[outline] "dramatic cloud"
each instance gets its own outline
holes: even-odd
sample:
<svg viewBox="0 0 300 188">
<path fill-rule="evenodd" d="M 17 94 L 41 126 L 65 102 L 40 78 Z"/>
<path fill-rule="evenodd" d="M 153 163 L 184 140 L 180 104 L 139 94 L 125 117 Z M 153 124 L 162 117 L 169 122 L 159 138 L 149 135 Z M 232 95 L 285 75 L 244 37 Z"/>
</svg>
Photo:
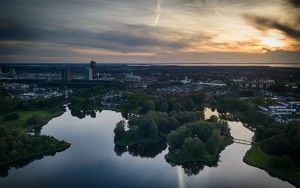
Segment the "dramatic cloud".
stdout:
<svg viewBox="0 0 300 188">
<path fill-rule="evenodd" d="M 65 28 L 49 28 L 51 29 L 43 28 L 35 28 L 20 24 L 7 20 L 0 20 L 0 41 L 7 41 L 11 40 L 16 41 L 28 41 L 47 42 L 72 45 L 79 47 L 86 47 L 120 51 L 122 52 L 131 51 L 140 51 L 146 48 L 156 48 L 176 49 L 183 48 L 185 44 L 183 43 L 161 38 L 168 33 L 169 37 L 173 33 L 163 28 L 152 28 L 148 26 L 138 25 L 125 25 L 119 26 L 120 28 L 115 30 L 98 32 L 84 30 Z"/>
<path fill-rule="evenodd" d="M 290 3 L 294 6 L 298 8 L 300 7 L 300 1 L 298 0 L 288 0 L 289 2 Z"/>
<path fill-rule="evenodd" d="M 271 29 L 275 29 L 279 30 L 283 32 L 289 36 L 294 38 L 296 39 L 300 39 L 300 31 L 293 28 L 292 27 L 281 23 L 277 20 L 271 18 L 267 18 L 258 16 L 252 16 L 246 15 L 245 17 L 250 23 L 251 24 L 257 28 L 264 31 L 267 30 Z"/>
<path fill-rule="evenodd" d="M 8 1 L 0 1 L 0 61 L 16 61 L 75 62 L 84 61 L 93 55 L 100 62 L 136 62 L 140 63 L 187 62 L 242 62 L 256 61 L 256 56 L 259 63 L 282 62 L 292 63 L 300 61 L 299 55 L 300 47 L 300 9 L 298 0 L 200 0 L 92 0 L 88 1 L 76 0 L 12 0 Z M 281 52 L 279 57 L 276 52 Z"/>
</svg>

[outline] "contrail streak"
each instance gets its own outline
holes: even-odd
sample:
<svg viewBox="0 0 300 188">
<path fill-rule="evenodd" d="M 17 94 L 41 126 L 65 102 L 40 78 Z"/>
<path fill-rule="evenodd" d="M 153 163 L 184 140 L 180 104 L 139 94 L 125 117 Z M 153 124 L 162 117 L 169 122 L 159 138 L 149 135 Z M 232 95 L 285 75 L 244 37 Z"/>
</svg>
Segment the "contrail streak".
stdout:
<svg viewBox="0 0 300 188">
<path fill-rule="evenodd" d="M 156 14 L 155 19 L 153 24 L 155 27 L 158 23 L 160 18 L 161 12 L 161 6 L 162 0 L 155 0 L 157 1 L 157 5 L 155 13 L 155 16 Z"/>
</svg>

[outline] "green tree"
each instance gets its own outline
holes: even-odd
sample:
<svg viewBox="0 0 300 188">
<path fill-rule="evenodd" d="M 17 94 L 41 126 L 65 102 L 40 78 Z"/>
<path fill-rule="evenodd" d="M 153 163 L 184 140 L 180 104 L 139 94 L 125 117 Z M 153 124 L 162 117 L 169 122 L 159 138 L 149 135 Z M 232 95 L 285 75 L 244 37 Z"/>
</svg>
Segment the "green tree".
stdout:
<svg viewBox="0 0 300 188">
<path fill-rule="evenodd" d="M 152 120 L 152 121 L 149 122 L 149 137 L 152 138 L 157 138 L 158 136 L 158 128 L 156 123 Z"/>
<path fill-rule="evenodd" d="M 6 128 L 4 127 L 0 127 L 0 139 L 5 137 L 8 136 L 8 133 Z"/>
<path fill-rule="evenodd" d="M 200 139 L 205 142 L 206 142 L 209 137 L 210 136 L 212 132 L 215 128 L 214 124 L 204 121 L 196 121 L 198 122 L 193 122 L 189 124 L 193 135 L 197 136 Z"/>
<path fill-rule="evenodd" d="M 172 106 L 172 110 L 174 110 L 178 112 L 181 111 L 182 107 L 180 103 L 174 103 Z"/>
<path fill-rule="evenodd" d="M 218 143 L 220 143 L 222 139 L 222 138 L 221 134 L 219 130 L 213 130 L 212 134 L 212 138 Z"/>
<path fill-rule="evenodd" d="M 210 122 L 217 122 L 218 121 L 218 117 L 214 115 L 213 115 L 207 120 Z"/>
<path fill-rule="evenodd" d="M 293 160 L 289 157 L 289 156 L 285 155 L 281 158 L 281 161 L 282 167 L 287 168 L 289 168 L 293 166 L 294 164 Z"/>
<path fill-rule="evenodd" d="M 281 157 L 275 156 L 270 156 L 269 158 L 268 165 L 271 167 L 276 168 L 280 168 L 281 167 L 280 158 Z"/>
<path fill-rule="evenodd" d="M 206 150 L 210 153 L 208 154 L 215 155 L 218 150 L 218 143 L 211 137 L 206 141 L 205 146 Z"/>
<path fill-rule="evenodd" d="M 33 116 L 26 120 L 27 126 L 29 126 L 34 125 L 38 123 L 38 117 L 34 115 L 35 116 Z"/>
<path fill-rule="evenodd" d="M 197 93 L 192 96 L 195 103 L 198 105 L 202 104 L 205 100 L 205 93 L 201 92 L 199 92 Z"/>
<path fill-rule="evenodd" d="M 170 134 L 167 135 L 167 141 L 169 145 L 169 149 L 172 150 L 174 150 L 180 147 L 181 145 L 179 138 L 178 140 L 179 135 L 177 131 L 175 130 L 173 131 L 171 131 Z"/>
<path fill-rule="evenodd" d="M 205 149 L 205 145 L 199 138 L 195 137 L 196 138 L 188 137 L 184 140 L 184 141 L 181 147 L 183 152 L 184 152 L 185 158 L 187 158 L 189 160 L 198 160 L 204 156 Z"/>
<path fill-rule="evenodd" d="M 244 112 L 248 110 L 249 110 L 250 106 L 245 102 L 237 98 L 223 98 L 219 103 L 219 107 L 218 109 L 223 112 L 230 111 L 237 111 Z"/>
<path fill-rule="evenodd" d="M 143 114 L 144 114 L 150 111 L 155 111 L 155 102 L 151 100 L 146 100 L 146 101 L 142 103 L 141 112 Z"/>
<path fill-rule="evenodd" d="M 179 123 L 174 116 L 172 116 L 169 118 L 168 125 L 168 129 L 167 133 L 168 133 L 172 130 L 176 129 L 180 124 Z"/>
<path fill-rule="evenodd" d="M 168 104 L 169 103 L 162 103 L 160 106 L 160 111 L 164 112 L 168 112 L 169 109 Z"/>
<path fill-rule="evenodd" d="M 125 122 L 126 121 L 122 120 L 121 121 L 117 123 L 115 128 L 114 131 L 115 136 L 114 139 L 116 140 L 120 140 L 125 139 L 126 135 L 125 126 Z"/>
<path fill-rule="evenodd" d="M 171 150 L 175 150 L 181 147 L 182 143 L 183 143 L 185 138 L 189 137 L 191 135 L 190 130 L 185 126 L 183 126 L 173 131 L 167 136 L 167 140 L 169 144 Z"/>
<path fill-rule="evenodd" d="M 4 121 L 8 121 L 15 120 L 19 119 L 19 115 L 16 113 L 11 113 L 4 115 Z"/>
<path fill-rule="evenodd" d="M 182 103 L 183 103 L 184 109 L 184 110 L 188 111 L 192 111 L 194 109 L 195 105 L 195 104 L 192 98 L 188 96 L 189 97 L 185 97 L 185 98 Z"/>
</svg>

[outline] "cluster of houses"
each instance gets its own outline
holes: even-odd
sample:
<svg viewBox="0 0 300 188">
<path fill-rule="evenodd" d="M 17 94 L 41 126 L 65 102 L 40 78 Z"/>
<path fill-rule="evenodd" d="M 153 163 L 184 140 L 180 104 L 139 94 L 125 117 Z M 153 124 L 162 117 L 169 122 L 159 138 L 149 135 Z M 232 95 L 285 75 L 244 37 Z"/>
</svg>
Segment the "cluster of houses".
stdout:
<svg viewBox="0 0 300 188">
<path fill-rule="evenodd" d="M 287 121 L 300 120 L 300 101 L 292 101 L 288 102 L 277 102 L 277 105 L 265 106 L 258 106 L 263 112 L 273 117 L 277 120 L 281 122 Z"/>
<path fill-rule="evenodd" d="M 6 89 L 14 92 L 18 94 L 21 99 L 27 100 L 40 97 L 43 98 L 49 98 L 62 96 L 66 96 L 73 91 L 68 89 L 50 88 L 45 88 L 39 87 L 36 85 L 30 84 L 32 85 L 20 83 L 1 83 L 0 86 Z"/>
</svg>

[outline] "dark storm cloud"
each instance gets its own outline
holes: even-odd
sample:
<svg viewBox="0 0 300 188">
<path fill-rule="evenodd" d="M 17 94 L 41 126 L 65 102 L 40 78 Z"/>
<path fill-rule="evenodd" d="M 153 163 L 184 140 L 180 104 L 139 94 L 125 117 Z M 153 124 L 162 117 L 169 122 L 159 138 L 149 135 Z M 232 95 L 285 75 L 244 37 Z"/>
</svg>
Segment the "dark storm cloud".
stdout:
<svg viewBox="0 0 300 188">
<path fill-rule="evenodd" d="M 284 2 L 286 2 L 288 6 L 283 6 L 282 8 L 286 10 L 280 14 L 285 14 L 285 16 L 289 16 L 289 20 L 284 20 L 279 18 L 273 17 L 268 17 L 257 15 L 249 15 L 251 14 L 244 15 L 244 17 L 249 24 L 255 27 L 260 30 L 265 31 L 269 29 L 276 29 L 281 31 L 287 35 L 288 36 L 295 39 L 300 39 L 300 32 L 299 28 L 300 22 L 300 9 L 299 11 L 300 5 L 300 0 L 288 0 Z"/>
<path fill-rule="evenodd" d="M 33 43 L 29 43 L 29 44 L 25 42 L 26 43 L 19 43 L 12 45 L 7 44 L 5 45 L 0 45 L 0 55 L 2 56 L 13 55 L 20 56 L 24 55 L 32 57 L 47 56 L 57 57 L 64 56 L 69 56 L 76 55 L 76 53 L 74 52 L 69 48 L 65 46 L 58 46 L 45 44 Z"/>
<path fill-rule="evenodd" d="M 290 37 L 297 39 L 300 39 L 300 31 L 291 27 L 286 24 L 283 24 L 278 21 L 278 20 L 271 18 L 267 18 L 259 16 L 255 16 L 245 15 L 245 19 L 252 25 L 258 29 L 264 31 L 265 31 L 269 29 L 276 29 L 281 31 Z"/>
<path fill-rule="evenodd" d="M 253 6 L 258 4 L 262 4 L 270 2 L 270 0 L 269 1 L 253 0 L 174 0 L 166 3 L 173 3 L 174 5 L 174 2 L 180 3 L 195 4 L 200 4 L 203 6 L 219 6 L 236 5 L 249 6 Z"/>
<path fill-rule="evenodd" d="M 4 41 L 11 40 L 16 40 L 25 41 L 34 40 L 40 38 L 42 33 L 43 33 L 42 30 L 38 29 L 31 28 L 7 19 L 0 18 L 0 40 L 6 40 Z"/>
<path fill-rule="evenodd" d="M 52 29 L 31 27 L 5 19 L 0 19 L 0 40 L 5 41 L 28 41 L 48 42 L 72 45 L 80 47 L 86 47 L 113 50 L 124 52 L 135 50 L 142 50 L 145 48 L 149 48 L 156 47 L 174 49 L 183 48 L 185 44 L 176 41 L 164 40 L 157 37 L 165 33 L 163 28 L 161 28 L 157 31 L 147 26 L 139 25 L 122 25 L 121 28 L 111 31 L 106 31 L 98 32 L 83 30 L 68 28 L 58 28 Z M 166 30 L 165 32 L 171 35 L 171 32 Z"/>
<path fill-rule="evenodd" d="M 300 6 L 300 1 L 298 0 L 288 0 L 289 3 L 295 7 L 299 8 Z"/>
</svg>

